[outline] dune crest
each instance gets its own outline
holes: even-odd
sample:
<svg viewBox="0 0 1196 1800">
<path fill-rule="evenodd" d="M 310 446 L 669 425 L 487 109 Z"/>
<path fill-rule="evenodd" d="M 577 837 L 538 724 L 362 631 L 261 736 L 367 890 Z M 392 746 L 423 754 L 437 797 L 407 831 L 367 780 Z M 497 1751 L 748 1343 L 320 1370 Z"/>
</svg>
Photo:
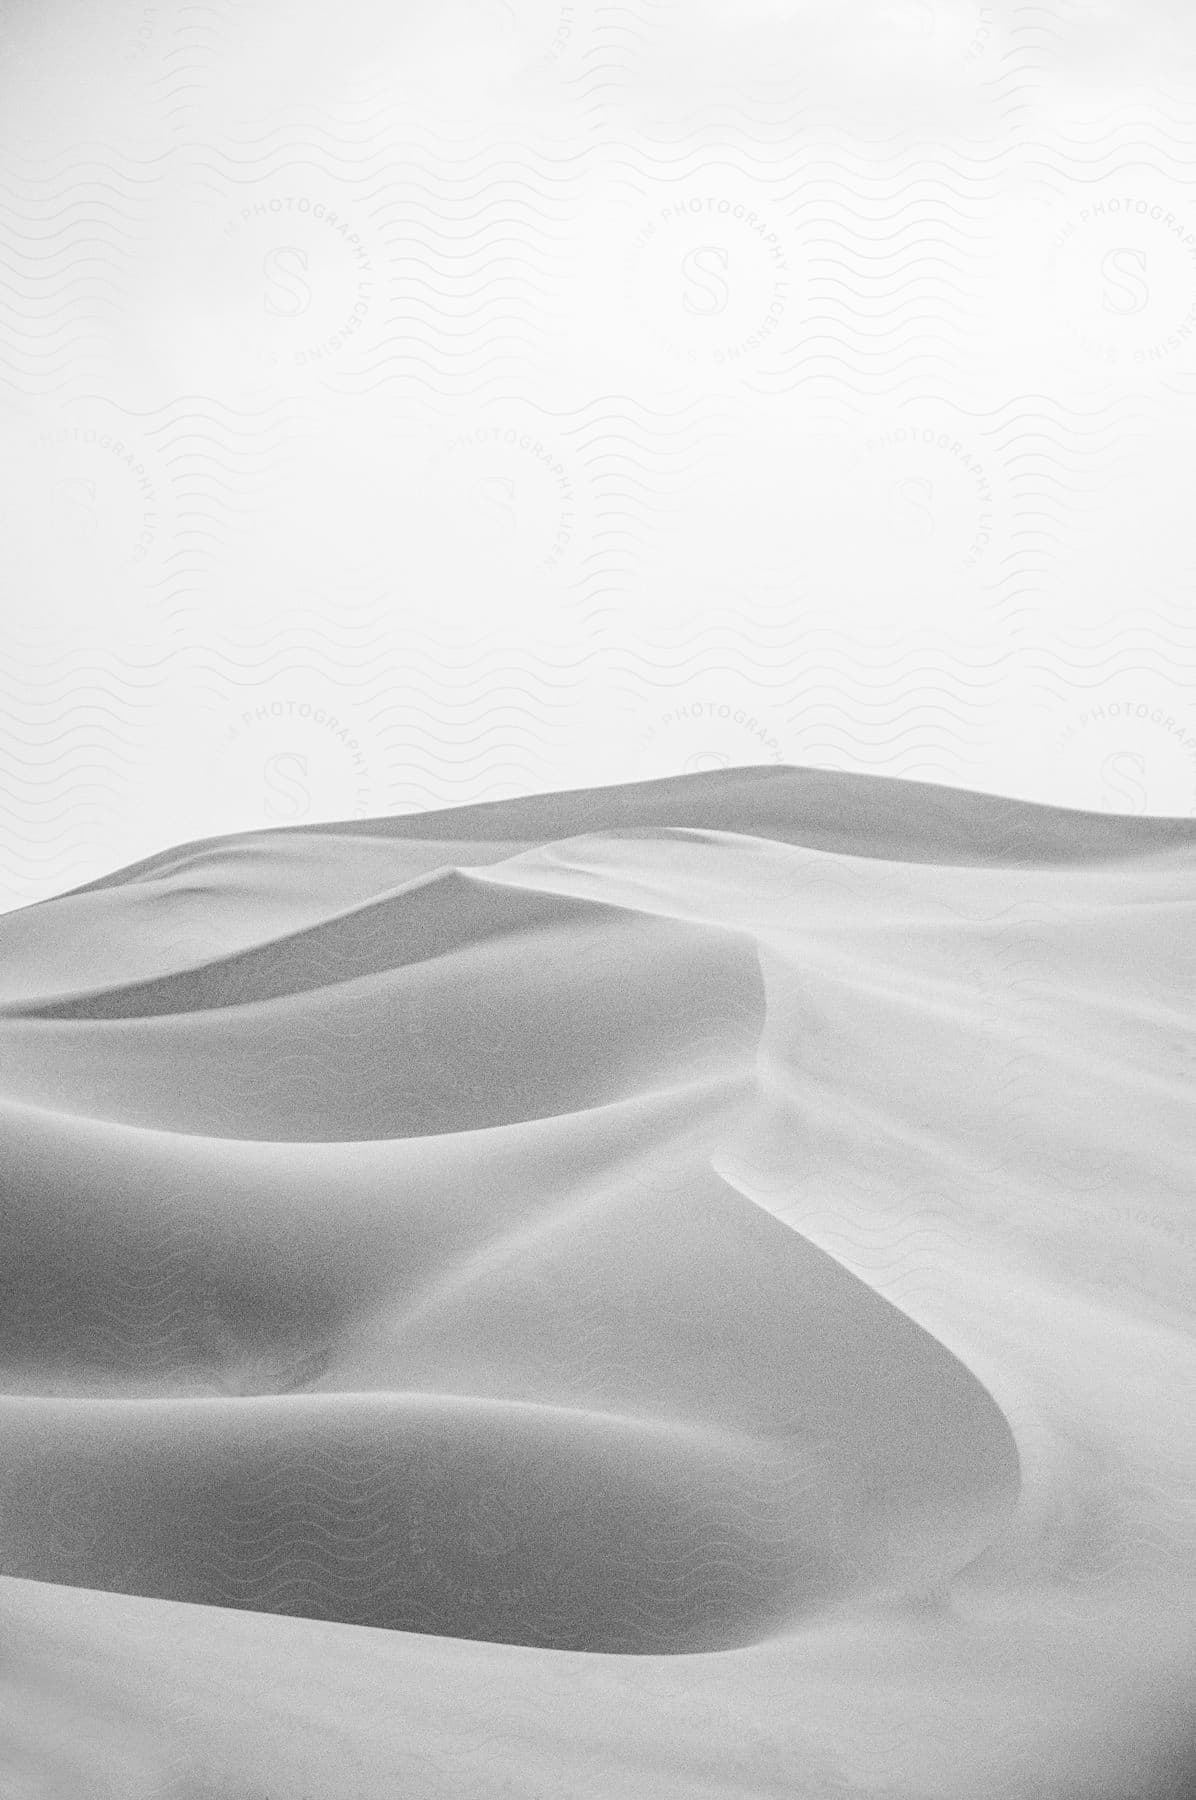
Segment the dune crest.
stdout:
<svg viewBox="0 0 1196 1800">
<path fill-rule="evenodd" d="M 1113 1582 L 1175 1574 L 1175 1536 L 1158 1523 L 1191 1475 L 1162 1393 L 1132 1442 L 1152 1445 L 1155 1514 L 1118 1498 L 1129 1421 L 1116 1409 L 1074 1448 L 1082 1376 L 1020 1357 L 1003 1291 L 1036 1319 L 1054 1281 L 1071 1293 L 1078 1342 L 1097 1331 L 1094 1291 L 1113 1305 L 1115 1250 L 1061 1248 L 1056 1219 L 1086 1207 L 1112 1245 L 1133 1245 L 1137 1329 L 1168 1343 L 1185 1304 L 1165 1243 L 1185 1173 L 1186 1067 L 1196 822 L 1082 814 L 919 784 L 769 766 L 184 845 L 0 921 L 0 1170 L 8 1197 L 0 1262 L 0 1574 L 115 1593 L 553 1650 L 655 1655 L 743 1650 L 864 1609 L 912 1608 L 1066 1576 L 1057 1519 L 1074 1521 L 1066 1552 Z"/>
</svg>

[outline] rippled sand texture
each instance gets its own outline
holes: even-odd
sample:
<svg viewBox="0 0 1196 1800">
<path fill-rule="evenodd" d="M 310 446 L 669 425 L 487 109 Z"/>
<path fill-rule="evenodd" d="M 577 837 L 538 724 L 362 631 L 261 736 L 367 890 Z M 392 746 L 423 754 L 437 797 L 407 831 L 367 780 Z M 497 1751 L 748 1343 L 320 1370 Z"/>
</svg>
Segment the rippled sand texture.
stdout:
<svg viewBox="0 0 1196 1800">
<path fill-rule="evenodd" d="M 1196 1585 L 1192 1146 L 1196 822 L 1076 813 L 910 782 L 769 766 L 192 843 L 0 921 L 3 1235 L 0 1263 L 0 1694 L 16 1793 L 145 1796 L 808 1794 L 1181 1795 L 1189 1764 Z"/>
</svg>

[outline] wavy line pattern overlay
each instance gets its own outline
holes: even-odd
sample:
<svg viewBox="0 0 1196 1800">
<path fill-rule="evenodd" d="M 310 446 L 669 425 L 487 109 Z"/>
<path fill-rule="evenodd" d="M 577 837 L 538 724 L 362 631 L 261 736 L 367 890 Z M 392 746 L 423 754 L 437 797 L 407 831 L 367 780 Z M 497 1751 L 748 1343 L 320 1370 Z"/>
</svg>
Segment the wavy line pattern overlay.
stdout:
<svg viewBox="0 0 1196 1800">
<path fill-rule="evenodd" d="M 1196 371 L 1196 26 L 1178 7 L 867 0 L 862 5 L 501 0 L 339 7 L 120 0 L 96 12 L 62 0 L 6 20 L 0 87 L 0 465 L 5 491 L 0 908 L 25 903 L 185 835 L 490 799 L 538 789 L 784 760 L 1013 792 L 1094 809 L 1189 815 L 1196 809 L 1187 511 Z"/>
<path fill-rule="evenodd" d="M 535 1793 L 563 1756 L 572 1792 L 772 1791 L 893 1796 L 1152 1795 L 1183 1754 L 1196 1566 L 1189 1199 L 1194 821 L 1085 813 L 910 781 L 765 764 L 402 815 L 269 829 L 183 845 L 0 920 L 0 1612 L 56 1635 L 74 1665 L 101 1646 L 123 1691 L 75 1695 L 98 1735 L 83 1782 L 60 1770 L 56 1794 L 103 1794 L 244 1793 L 247 1768 L 268 1749 L 267 1795 L 307 1800 L 311 1760 L 421 1745 L 420 1793 Z M 150 1786 L 129 1785 L 130 1681 L 149 1710 Z M 452 1749 L 463 1727 L 510 1735 L 474 1768 Z M 431 1679 L 417 1723 L 395 1718 L 393 1693 Z M 13 1716 L 13 1657 L 0 1673 L 0 1753 Z M 679 1747 L 676 1716 L 705 1691 L 711 1708 Z M 294 1762 L 258 1715 L 285 1708 Z M 491 1659 L 480 1687 L 453 1692 L 473 1654 Z M 371 1800 L 392 1790 L 375 1764 L 357 1786 Z M 336 1723 L 320 1723 L 312 1679 L 335 1701 Z M 632 1678 L 639 1737 L 625 1734 Z"/>
<path fill-rule="evenodd" d="M 20 1800 L 339 1800 L 342 1794 L 646 1800 L 1181 1800 L 1192 1772 L 1196 1463 L 1190 1426 L 1196 702 L 1190 498 L 1196 471 L 1196 12 L 1171 0 L 441 0 L 43 0 L 0 17 L 0 1256 L 0 1797 Z"/>
</svg>

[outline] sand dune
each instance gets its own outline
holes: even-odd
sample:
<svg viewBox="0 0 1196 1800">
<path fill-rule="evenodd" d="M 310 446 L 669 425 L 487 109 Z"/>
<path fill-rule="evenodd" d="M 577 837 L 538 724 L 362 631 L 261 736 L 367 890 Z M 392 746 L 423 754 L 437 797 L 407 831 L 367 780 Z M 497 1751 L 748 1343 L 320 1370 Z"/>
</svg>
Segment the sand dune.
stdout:
<svg viewBox="0 0 1196 1800">
<path fill-rule="evenodd" d="M 768 766 L 187 844 L 0 921 L 0 1607 L 13 1633 L 3 1717 L 55 1718 L 39 1669 L 65 1658 L 97 1747 L 85 1793 L 331 1794 L 345 1758 L 361 1794 L 418 1793 L 1160 1794 L 1185 1776 L 1196 1576 L 1191 1187 L 1196 821 L 1086 814 L 901 781 Z M 494 1753 L 474 1767 L 444 1709 L 454 1694 Z M 416 1723 L 385 1711 L 387 1681 L 422 1694 Z M 263 1758 L 282 1718 L 304 1756 Z M 1156 1619 L 1146 1691 L 1140 1621 Z M 584 1747 L 603 1762 L 605 1786 L 581 1773 Z"/>
</svg>

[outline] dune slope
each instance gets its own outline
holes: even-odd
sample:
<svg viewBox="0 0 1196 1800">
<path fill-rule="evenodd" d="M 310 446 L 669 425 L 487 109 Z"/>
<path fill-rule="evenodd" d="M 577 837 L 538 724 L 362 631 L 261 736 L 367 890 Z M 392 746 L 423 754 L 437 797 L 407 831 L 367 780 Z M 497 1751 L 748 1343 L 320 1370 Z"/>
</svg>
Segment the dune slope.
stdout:
<svg viewBox="0 0 1196 1800">
<path fill-rule="evenodd" d="M 913 783 L 768 766 L 401 817 L 280 830 L 179 847 L 0 921 L 0 1584 L 18 1618 L 38 1588 L 137 1597 L 145 1618 L 289 1614 L 296 1629 L 366 1628 L 438 1645 L 449 1662 L 472 1640 L 576 1691 L 579 1656 L 720 1668 L 746 1717 L 794 1655 L 867 1685 L 861 1660 L 898 1634 L 963 1631 L 978 1658 L 1032 1619 L 1036 1658 L 1051 1608 L 1083 1600 L 1094 1643 L 1146 1600 L 1196 1589 L 1196 1453 L 1183 1399 L 1192 1374 L 1190 1176 L 1196 821 L 1090 815 Z"/>
</svg>

